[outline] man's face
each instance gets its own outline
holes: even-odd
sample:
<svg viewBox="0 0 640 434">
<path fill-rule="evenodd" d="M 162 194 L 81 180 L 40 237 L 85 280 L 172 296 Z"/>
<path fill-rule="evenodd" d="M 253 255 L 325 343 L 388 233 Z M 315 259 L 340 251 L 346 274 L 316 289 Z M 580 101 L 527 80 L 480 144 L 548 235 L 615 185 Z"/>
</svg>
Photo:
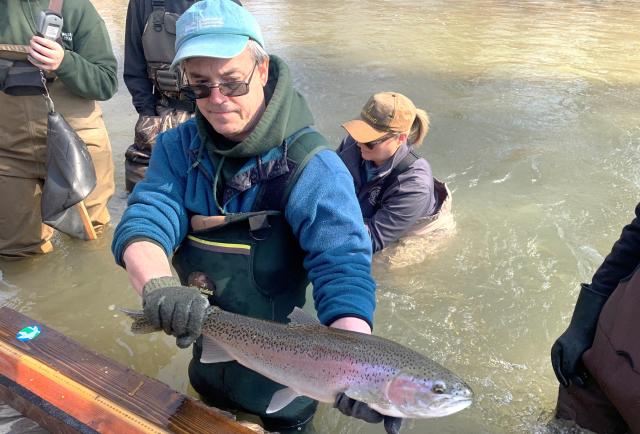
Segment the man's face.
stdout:
<svg viewBox="0 0 640 434">
<path fill-rule="evenodd" d="M 268 59 L 256 66 L 249 87 L 249 92 L 241 96 L 224 96 L 218 88 L 212 88 L 211 93 L 208 97 L 197 99 L 196 104 L 199 110 L 217 132 L 229 139 L 235 141 L 242 141 L 249 135 L 259 120 L 265 108 L 264 88 L 268 78 Z M 186 74 L 190 84 L 216 84 L 230 82 L 247 81 L 256 62 L 246 47 L 243 52 L 231 59 L 199 57 L 188 59 L 184 65 Z"/>
</svg>

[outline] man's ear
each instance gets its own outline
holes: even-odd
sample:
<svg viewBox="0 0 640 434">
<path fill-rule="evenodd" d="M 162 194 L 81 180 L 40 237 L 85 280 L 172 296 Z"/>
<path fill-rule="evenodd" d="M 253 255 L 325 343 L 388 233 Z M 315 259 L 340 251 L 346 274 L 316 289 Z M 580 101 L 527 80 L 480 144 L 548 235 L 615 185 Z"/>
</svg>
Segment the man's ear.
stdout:
<svg viewBox="0 0 640 434">
<path fill-rule="evenodd" d="M 262 85 L 262 87 L 266 86 L 268 80 L 269 66 L 269 57 L 268 57 L 259 65 L 258 66 L 258 70 L 260 81 Z"/>
</svg>

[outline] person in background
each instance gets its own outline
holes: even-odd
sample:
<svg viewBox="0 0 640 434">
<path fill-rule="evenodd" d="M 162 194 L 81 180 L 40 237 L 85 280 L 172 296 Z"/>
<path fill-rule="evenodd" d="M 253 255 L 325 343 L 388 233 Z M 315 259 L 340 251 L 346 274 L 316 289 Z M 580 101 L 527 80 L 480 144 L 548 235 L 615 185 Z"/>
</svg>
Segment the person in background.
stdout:
<svg viewBox="0 0 640 434">
<path fill-rule="evenodd" d="M 370 275 L 371 246 L 361 221 L 360 213 L 348 171 L 320 134 L 311 127 L 313 117 L 304 98 L 294 89 L 288 67 L 279 57 L 266 55 L 262 33 L 253 15 L 231 0 L 200 0 L 183 13 L 177 22 L 175 67 L 179 65 L 185 76 L 184 93 L 195 100 L 197 109 L 195 117 L 158 136 L 146 176 L 129 196 L 128 206 L 114 234 L 112 249 L 117 263 L 125 268 L 135 290 L 141 295 L 145 314 L 150 321 L 176 337 L 178 347 L 194 347 L 188 372 L 191 384 L 205 402 L 223 408 L 240 410 L 259 415 L 268 431 L 295 432 L 309 422 L 316 410 L 317 402 L 300 396 L 275 414 L 265 413 L 273 394 L 283 387 L 235 362 L 201 364 L 202 342 L 199 338 L 206 309 L 211 303 L 229 311 L 280 322 L 288 322 L 287 316 L 295 306 L 304 306 L 308 282 L 313 283 L 313 296 L 319 320 L 325 325 L 371 334 L 376 285 Z M 367 406 L 343 396 L 335 404 L 343 413 L 377 422 L 385 419 Z M 399 426 L 400 419 L 386 417 L 386 426 Z M 173 277 L 169 257 L 180 279 Z"/>
<path fill-rule="evenodd" d="M 422 144 L 429 130 L 429 119 L 425 110 L 417 109 L 409 98 L 397 92 L 383 92 L 372 95 L 362 109 L 359 118 L 347 122 L 342 125 L 348 133 L 336 151 L 351 173 L 365 225 L 369 234 L 374 254 L 405 236 L 414 235 L 424 235 L 437 228 L 437 222 L 445 215 L 450 215 L 450 194 L 445 185 L 433 177 L 428 161 L 413 151 Z"/>
<path fill-rule="evenodd" d="M 117 90 L 117 65 L 104 22 L 90 2 L 83 0 L 65 0 L 61 9 L 63 23 L 59 38 L 52 40 L 36 35 L 39 12 L 47 10 L 49 2 L 44 0 L 0 0 L 0 106 L 5 107 L 0 123 L 0 195 L 5 206 L 0 207 L 0 258 L 17 259 L 52 251 L 53 228 L 43 225 L 40 206 L 45 170 L 48 108 L 42 96 L 45 90 L 40 71 L 42 71 L 47 87 L 56 109 L 87 145 L 96 171 L 97 185 L 84 202 L 94 229 L 99 233 L 110 220 L 107 203 L 114 191 L 114 180 L 111 147 L 100 108 L 96 102 L 109 99 Z"/>
<path fill-rule="evenodd" d="M 598 433 L 640 433 L 640 340 L 638 336 L 640 325 L 640 203 L 635 207 L 635 218 L 626 226 L 610 252 L 593 276 L 590 284 L 582 284 L 570 323 L 567 329 L 554 343 L 551 349 L 551 361 L 554 372 L 560 384 L 556 413 L 556 418 L 572 420 L 582 427 Z"/>
<path fill-rule="evenodd" d="M 170 65 L 175 55 L 175 28 L 177 19 L 189 7 L 198 0 L 129 0 L 125 29 L 125 53 L 123 78 L 132 98 L 133 104 L 139 116 L 134 129 L 134 142 L 125 153 L 125 186 L 127 191 L 131 191 L 137 182 L 144 177 L 157 134 L 175 126 L 191 117 L 195 111 L 195 103 L 179 93 L 181 74 L 180 69 L 170 70 Z M 233 1 L 241 5 L 239 0 Z"/>
</svg>

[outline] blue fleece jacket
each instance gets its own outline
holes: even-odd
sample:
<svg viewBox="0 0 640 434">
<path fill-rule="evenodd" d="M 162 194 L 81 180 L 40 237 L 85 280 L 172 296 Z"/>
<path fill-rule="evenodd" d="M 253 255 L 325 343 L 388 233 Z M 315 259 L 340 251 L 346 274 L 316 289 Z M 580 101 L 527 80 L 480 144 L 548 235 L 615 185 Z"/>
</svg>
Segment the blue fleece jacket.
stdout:
<svg viewBox="0 0 640 434">
<path fill-rule="evenodd" d="M 314 288 L 313 294 L 319 320 L 325 325 L 342 317 L 351 316 L 362 318 L 371 324 L 375 305 L 375 284 L 370 275 L 371 243 L 364 227 L 351 176 L 339 157 L 332 151 L 326 150 L 318 153 L 309 161 L 291 192 L 285 211 L 285 216 L 306 255 L 304 264 Z M 211 181 L 198 169 L 192 169 L 189 156 L 197 153 L 201 144 L 196 125 L 193 119 L 159 136 L 145 179 L 139 183 L 129 197 L 128 206 L 114 234 L 112 250 L 118 264 L 122 265 L 123 251 L 132 240 L 143 238 L 153 240 L 163 247 L 169 257 L 184 239 L 189 228 L 189 216 L 194 214 L 209 215 L 220 215 L 214 202 Z M 222 207 L 228 213 L 251 211 L 259 184 L 230 198 Z M 263 162 L 279 158 L 283 147 L 275 147 L 261 156 Z M 211 160 L 205 152 L 202 161 L 203 168 L 210 173 L 216 173 Z M 256 158 L 250 158 L 239 173 L 256 164 Z"/>
</svg>

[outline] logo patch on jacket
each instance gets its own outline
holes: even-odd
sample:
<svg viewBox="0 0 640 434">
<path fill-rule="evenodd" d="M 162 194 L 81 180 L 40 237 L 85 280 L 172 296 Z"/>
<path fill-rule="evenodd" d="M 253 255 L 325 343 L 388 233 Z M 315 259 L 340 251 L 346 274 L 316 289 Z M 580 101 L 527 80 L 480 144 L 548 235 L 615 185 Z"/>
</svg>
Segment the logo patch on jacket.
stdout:
<svg viewBox="0 0 640 434">
<path fill-rule="evenodd" d="M 62 32 L 61 35 L 61 39 L 66 42 L 72 42 L 73 40 L 73 36 L 71 32 Z"/>
<path fill-rule="evenodd" d="M 375 186 L 369 193 L 368 201 L 372 206 L 376 206 L 379 202 L 379 198 L 381 191 L 381 187 L 379 186 Z"/>
</svg>

